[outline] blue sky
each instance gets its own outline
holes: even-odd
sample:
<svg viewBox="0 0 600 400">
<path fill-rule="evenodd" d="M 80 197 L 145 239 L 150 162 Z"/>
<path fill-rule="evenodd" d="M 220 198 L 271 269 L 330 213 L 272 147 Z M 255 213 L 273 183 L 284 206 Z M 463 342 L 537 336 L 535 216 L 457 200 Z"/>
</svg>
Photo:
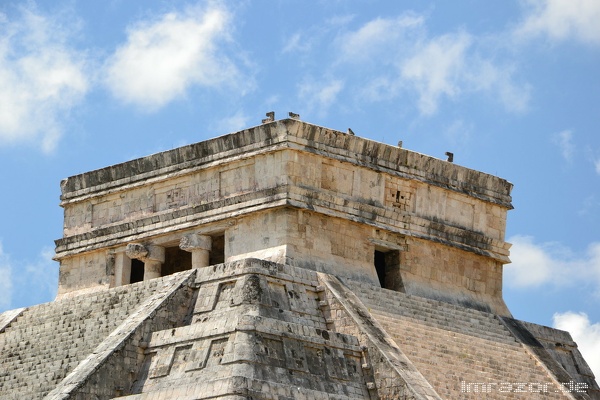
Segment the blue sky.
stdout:
<svg viewBox="0 0 600 400">
<path fill-rule="evenodd" d="M 60 180 L 68 176 L 191 143 L 259 124 L 266 111 L 274 110 L 281 119 L 294 110 L 305 121 L 344 131 L 350 127 L 358 135 L 394 145 L 401 139 L 405 148 L 441 158 L 452 150 L 457 164 L 497 175 L 513 182 L 513 210 L 509 212 L 507 240 L 512 243 L 512 264 L 505 266 L 504 297 L 515 317 L 571 331 L 598 376 L 600 372 L 600 75 L 600 2 L 593 0 L 437 1 L 318 0 L 244 1 L 85 1 L 21 2 L 0 0 L 0 297 L 0 311 L 51 301 L 56 292 L 57 266 L 52 260 L 53 240 L 61 237 L 62 209 L 58 206 Z"/>
</svg>

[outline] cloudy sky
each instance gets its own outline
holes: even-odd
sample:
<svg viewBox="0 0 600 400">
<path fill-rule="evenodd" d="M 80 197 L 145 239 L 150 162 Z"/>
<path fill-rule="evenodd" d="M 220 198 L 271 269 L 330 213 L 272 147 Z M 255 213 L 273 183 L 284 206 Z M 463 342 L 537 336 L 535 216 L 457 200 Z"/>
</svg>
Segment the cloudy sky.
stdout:
<svg viewBox="0 0 600 400">
<path fill-rule="evenodd" d="M 496 175 L 512 181 L 514 210 L 509 213 L 507 240 L 512 243 L 512 263 L 505 268 L 504 297 L 516 318 L 569 330 L 600 377 L 600 130 L 600 2 L 594 0 L 400 1 L 370 0 L 192 1 L 60 0 L 49 2 L 1 0 L 0 5 L 0 291 L 0 311 L 51 301 L 56 291 L 57 265 L 52 261 L 53 241 L 61 236 L 62 210 L 58 205 L 59 183 L 62 178 L 259 124 L 266 111 L 274 110 L 281 119 L 290 111 L 301 114 L 302 120 L 344 131 L 350 127 L 358 135 L 394 145 L 401 139 L 405 148 L 442 158 L 447 150 L 455 153 L 455 163 Z"/>
</svg>

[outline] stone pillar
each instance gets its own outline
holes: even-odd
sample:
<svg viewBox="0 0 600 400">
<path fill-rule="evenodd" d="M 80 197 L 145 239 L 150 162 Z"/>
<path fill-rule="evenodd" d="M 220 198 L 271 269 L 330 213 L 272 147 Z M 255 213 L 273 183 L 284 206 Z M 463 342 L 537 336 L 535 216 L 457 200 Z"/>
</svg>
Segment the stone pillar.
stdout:
<svg viewBox="0 0 600 400">
<path fill-rule="evenodd" d="M 212 247 L 212 240 L 210 236 L 195 234 L 189 234 L 181 238 L 179 248 L 192 253 L 192 268 L 202 268 L 210 265 L 209 256 L 210 258 L 210 251 Z"/>
<path fill-rule="evenodd" d="M 165 251 L 164 247 L 152 245 L 145 246 L 138 243 L 131 243 L 127 245 L 126 253 L 129 258 L 138 259 L 144 262 L 144 281 L 160 277 L 162 264 L 165 260 Z"/>
<path fill-rule="evenodd" d="M 121 286 L 130 283 L 131 267 L 131 259 L 123 252 L 119 252 L 114 255 L 115 259 L 115 286 Z"/>
</svg>

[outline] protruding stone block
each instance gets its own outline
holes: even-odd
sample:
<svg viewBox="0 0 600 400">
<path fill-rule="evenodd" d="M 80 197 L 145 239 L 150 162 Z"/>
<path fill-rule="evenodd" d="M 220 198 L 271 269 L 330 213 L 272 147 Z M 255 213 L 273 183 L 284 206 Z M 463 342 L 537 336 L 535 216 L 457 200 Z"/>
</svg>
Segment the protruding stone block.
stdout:
<svg viewBox="0 0 600 400">
<path fill-rule="evenodd" d="M 184 250 L 192 253 L 192 268 L 202 268 L 210 265 L 210 253 L 212 246 L 212 239 L 210 236 L 197 234 L 189 234 L 182 237 L 179 247 Z"/>
<path fill-rule="evenodd" d="M 143 260 L 148 254 L 148 249 L 143 245 L 139 243 L 130 243 L 129 245 L 128 243 L 126 250 L 126 254 L 129 258 Z"/>
<path fill-rule="evenodd" d="M 133 259 L 138 259 L 144 262 L 144 280 L 147 280 L 157 278 L 161 276 L 162 263 L 165 261 L 165 251 L 164 247 L 153 245 L 145 245 L 138 243 L 131 243 L 127 245 L 126 252 L 127 256 Z"/>
<path fill-rule="evenodd" d="M 210 236 L 197 234 L 189 234 L 182 237 L 179 245 L 182 250 L 189 251 L 200 249 L 206 250 L 210 251 L 212 246 L 212 239 Z"/>
<path fill-rule="evenodd" d="M 138 259 L 145 262 L 148 261 L 155 261 L 161 263 L 165 262 L 165 251 L 164 247 L 153 245 L 145 245 L 138 243 L 131 243 L 127 245 L 126 252 L 127 256 L 133 259 Z"/>
</svg>

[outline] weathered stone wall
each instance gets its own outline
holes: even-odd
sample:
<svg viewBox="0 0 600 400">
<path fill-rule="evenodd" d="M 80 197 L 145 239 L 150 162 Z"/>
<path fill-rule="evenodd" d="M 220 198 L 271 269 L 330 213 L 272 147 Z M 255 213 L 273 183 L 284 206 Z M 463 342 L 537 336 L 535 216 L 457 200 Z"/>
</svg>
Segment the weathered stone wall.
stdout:
<svg viewBox="0 0 600 400">
<path fill-rule="evenodd" d="M 426 240 L 388 232 L 341 218 L 332 218 L 316 212 L 298 209 L 284 208 L 245 216 L 237 221 L 236 225 L 227 231 L 227 244 L 226 259 L 230 261 L 253 257 L 289 264 L 380 285 L 374 264 L 374 250 L 399 250 L 400 282 L 396 286 L 402 286 L 406 293 L 442 300 L 494 312 L 503 315 L 510 315 L 502 299 L 502 264 L 492 258 Z"/>
<path fill-rule="evenodd" d="M 246 215 L 238 219 L 234 225 L 226 231 L 225 244 L 225 255 L 226 261 L 233 261 L 246 258 L 257 258 L 282 263 L 286 263 L 286 259 L 288 254 L 289 240 L 289 234 L 288 229 L 290 221 L 290 210 L 281 208 L 263 212 L 258 212 Z"/>
<path fill-rule="evenodd" d="M 502 264 L 493 259 L 428 241 L 414 238 L 407 238 L 406 243 L 408 251 L 400 251 L 400 265 L 402 281 L 406 293 L 448 302 L 495 313 L 501 315 L 511 315 L 502 299 Z"/>
<path fill-rule="evenodd" d="M 280 186 L 284 184 L 286 177 L 281 173 L 283 152 L 258 155 L 251 159 L 235 159 L 216 167 L 208 167 L 188 174 L 176 176 L 166 175 L 157 179 L 135 185 L 125 185 L 114 191 L 102 191 L 92 196 L 84 196 L 81 200 L 77 199 L 62 203 L 65 209 L 64 218 L 64 235 L 68 236 L 87 232 L 95 228 L 114 224 L 125 221 L 134 221 L 150 215 L 159 215 L 170 212 L 176 209 L 214 202 L 219 199 Z"/>
<path fill-rule="evenodd" d="M 294 265 L 338 275 L 345 276 L 378 284 L 378 281 L 373 262 L 374 246 L 367 239 L 373 235 L 372 227 L 340 218 L 331 218 L 315 212 L 304 210 L 294 210 L 291 215 L 292 219 L 289 229 L 291 248 L 289 255 Z"/>
<path fill-rule="evenodd" d="M 410 215 L 475 232 L 492 239 L 500 241 L 504 239 L 507 206 L 483 201 L 478 198 L 424 181 L 400 176 L 389 171 L 374 170 L 365 166 L 323 157 L 319 154 L 296 152 L 290 158 L 288 170 L 291 182 L 296 186 L 303 188 L 312 188 L 317 193 L 328 193 L 335 197 L 341 197 L 359 203 L 364 203 L 378 207 L 395 211 L 396 225 L 401 226 L 401 216 Z M 454 165 L 446 162 L 448 171 L 453 173 Z"/>
<path fill-rule="evenodd" d="M 98 250 L 63 259 L 60 266 L 59 285 L 57 296 L 61 297 L 68 293 L 76 294 L 85 291 L 92 291 L 110 287 L 111 280 L 114 275 L 114 261 L 109 256 L 107 250 Z"/>
<path fill-rule="evenodd" d="M 252 257 L 298 266 L 318 271 L 324 271 L 378 284 L 373 262 L 374 245 L 367 240 L 372 234 L 373 228 L 340 218 L 333 218 L 314 212 L 292 208 L 282 208 L 264 212 L 251 214 L 237 220 L 236 224 L 226 231 L 226 260 L 231 261 Z"/>
<path fill-rule="evenodd" d="M 293 120 L 283 120 L 229 135 L 69 178 L 62 183 L 62 205 L 65 209 L 64 238 L 57 240 L 57 259 L 61 261 L 60 295 L 73 291 L 127 283 L 127 277 L 102 250 L 118 254 L 131 242 L 149 245 L 175 244 L 184 235 L 195 231 L 214 232 L 213 225 L 222 224 L 221 234 L 225 237 L 222 259 L 228 261 L 253 257 L 288 263 L 376 284 L 378 280 L 374 267 L 374 251 L 400 251 L 401 278 L 395 288 L 402 287 L 409 292 L 428 296 L 440 292 L 447 298 L 486 306 L 506 315 L 501 298 L 501 264 L 508 262 L 509 244 L 504 242 L 506 213 L 511 207 L 510 184 L 502 179 L 417 153 Z"/>
</svg>

